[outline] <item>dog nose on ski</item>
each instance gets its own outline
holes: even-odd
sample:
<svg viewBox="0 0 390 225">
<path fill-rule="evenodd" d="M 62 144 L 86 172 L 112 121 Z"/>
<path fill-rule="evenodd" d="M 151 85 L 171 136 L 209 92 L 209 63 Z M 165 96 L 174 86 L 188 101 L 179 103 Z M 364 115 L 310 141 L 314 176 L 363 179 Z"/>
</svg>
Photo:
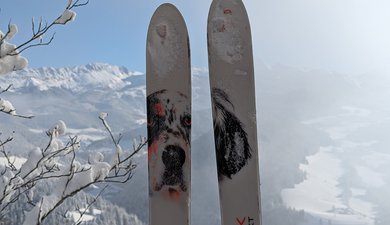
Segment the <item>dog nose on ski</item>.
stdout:
<svg viewBox="0 0 390 225">
<path fill-rule="evenodd" d="M 186 188 L 184 184 L 183 177 L 183 166 L 185 162 L 186 156 L 185 150 L 181 148 L 181 147 L 173 145 L 168 145 L 164 150 L 162 154 L 162 161 L 165 167 L 164 173 L 163 173 L 161 186 L 160 190 L 163 186 L 170 186 L 169 190 L 173 190 L 174 188 L 172 187 L 179 186 L 177 187 L 181 189 L 181 191 L 186 191 Z"/>
</svg>

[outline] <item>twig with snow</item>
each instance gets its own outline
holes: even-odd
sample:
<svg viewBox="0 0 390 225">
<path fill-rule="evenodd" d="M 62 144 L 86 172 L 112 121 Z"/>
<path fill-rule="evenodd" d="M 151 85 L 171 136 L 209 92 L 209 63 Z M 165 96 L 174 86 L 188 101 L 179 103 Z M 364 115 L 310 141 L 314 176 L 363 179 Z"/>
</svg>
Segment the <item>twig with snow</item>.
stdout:
<svg viewBox="0 0 390 225">
<path fill-rule="evenodd" d="M 30 116 L 18 114 L 17 115 L 15 107 L 13 105 L 10 101 L 0 98 L 0 112 L 8 114 L 12 116 L 17 117 L 28 119 L 31 119 L 35 116 L 29 115 Z M 12 86 L 12 84 L 11 83 L 8 87 L 2 90 L 0 88 L 0 94 L 2 94 L 9 91 Z M 0 63 L 1 65 L 1 61 Z"/>
<path fill-rule="evenodd" d="M 121 135 L 116 141 L 111 129 L 106 120 L 108 113 L 102 112 L 99 117 L 110 136 L 113 142 L 116 147 L 116 150 L 111 163 L 111 170 L 110 168 L 111 175 L 108 175 L 105 180 L 106 181 L 117 183 L 124 183 L 131 179 L 133 174 L 133 170 L 137 167 L 132 161 L 132 157 L 138 153 L 145 146 L 147 142 L 145 138 L 141 137 L 137 145 L 136 140 L 133 143 L 133 152 L 127 156 L 124 156 L 122 148 L 119 143 L 121 138 Z M 117 178 L 124 178 L 121 180 Z"/>
<path fill-rule="evenodd" d="M 29 39 L 25 41 L 20 44 L 15 45 L 8 42 L 15 36 L 18 31 L 18 28 L 16 24 L 12 24 L 9 22 L 7 31 L 5 34 L 0 31 L 0 75 L 25 68 L 28 64 L 28 60 L 20 55 L 21 53 L 30 48 L 41 46 L 49 45 L 53 40 L 55 36 L 55 33 L 50 37 L 48 41 L 44 41 L 44 36 L 53 26 L 58 25 L 64 25 L 71 21 L 75 20 L 76 14 L 72 9 L 84 6 L 88 4 L 90 0 L 86 0 L 82 2 L 79 0 L 74 1 L 69 0 L 67 5 L 64 11 L 55 19 L 51 23 L 43 22 L 41 17 L 38 23 L 32 17 L 32 35 Z"/>
<path fill-rule="evenodd" d="M 74 224 L 77 225 L 81 224 L 83 221 L 82 219 L 83 217 L 88 211 L 91 207 L 104 192 L 107 189 L 108 185 L 105 185 L 99 192 L 96 196 L 91 199 L 93 200 L 89 201 L 87 198 L 87 206 L 82 208 L 83 209 L 78 209 L 78 211 L 80 215 L 78 219 Z"/>
<path fill-rule="evenodd" d="M 1 152 L 4 156 L 7 162 L 8 168 L 9 168 L 13 171 L 16 171 L 17 169 L 14 163 L 16 159 L 12 160 L 11 159 L 5 149 L 5 145 L 13 140 L 13 136 L 9 136 L 8 138 L 4 140 L 5 141 L 0 140 L 0 154 Z M 6 170 L 7 168 L 7 166 L 3 172 L 4 174 Z"/>
<path fill-rule="evenodd" d="M 31 221 L 36 221 L 36 225 L 40 224 L 60 206 L 64 201 L 90 186 L 99 183 L 123 183 L 131 179 L 134 170 L 136 166 L 132 161 L 132 157 L 137 153 L 146 145 L 146 138 L 140 138 L 139 143 L 134 143 L 134 148 L 132 152 L 123 151 L 117 140 L 114 137 L 113 133 L 106 119 L 107 115 L 101 114 L 99 118 L 101 118 L 103 125 L 109 132 L 115 146 L 115 153 L 111 163 L 105 162 L 103 153 L 97 152 L 89 156 L 88 163 L 81 164 L 76 156 L 76 152 L 80 147 L 80 141 L 78 137 L 70 137 L 66 143 L 63 142 L 63 137 L 66 133 L 66 126 L 64 122 L 60 121 L 46 132 L 49 138 L 48 143 L 44 149 L 36 148 L 31 151 L 27 159 L 20 168 L 16 167 L 6 152 L 4 146 L 13 140 L 12 136 L 0 142 L 1 152 L 8 160 L 7 165 L 0 166 L 3 179 L 0 179 L 0 217 L 4 216 L 9 206 L 21 199 L 21 196 L 27 196 L 27 202 L 32 206 L 31 210 L 25 213 L 25 225 L 31 224 Z M 33 199 L 34 193 L 34 189 L 37 184 L 51 180 L 55 181 L 58 186 L 47 195 L 39 197 L 38 202 L 36 195 Z M 96 200 L 88 202 L 88 209 Z M 76 222 L 77 225 L 81 220 Z M 86 214 L 81 212 L 82 215 Z"/>
</svg>

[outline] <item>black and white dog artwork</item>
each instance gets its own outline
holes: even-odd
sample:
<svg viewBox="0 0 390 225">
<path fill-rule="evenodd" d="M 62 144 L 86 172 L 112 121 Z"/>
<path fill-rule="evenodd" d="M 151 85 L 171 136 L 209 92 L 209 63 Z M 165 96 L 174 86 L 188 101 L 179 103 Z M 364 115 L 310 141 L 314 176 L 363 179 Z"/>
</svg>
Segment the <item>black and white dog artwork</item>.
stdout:
<svg viewBox="0 0 390 225">
<path fill-rule="evenodd" d="M 251 157 L 251 149 L 248 140 L 247 134 L 241 122 L 234 112 L 234 106 L 230 100 L 226 92 L 218 88 L 214 88 L 211 90 L 214 119 L 214 131 L 216 152 L 218 176 L 219 180 L 221 180 L 225 177 L 232 179 L 232 175 L 237 174 L 247 163 Z"/>
<path fill-rule="evenodd" d="M 188 99 L 188 97 L 180 92 L 173 92 L 164 89 L 151 94 L 147 98 L 147 112 L 148 122 L 147 126 L 148 134 L 148 148 L 149 170 L 150 181 L 153 191 L 167 191 L 172 196 L 177 197 L 182 192 L 186 192 L 188 188 L 186 175 L 182 172 L 185 164 L 189 165 L 190 143 L 191 129 L 191 104 Z"/>
</svg>

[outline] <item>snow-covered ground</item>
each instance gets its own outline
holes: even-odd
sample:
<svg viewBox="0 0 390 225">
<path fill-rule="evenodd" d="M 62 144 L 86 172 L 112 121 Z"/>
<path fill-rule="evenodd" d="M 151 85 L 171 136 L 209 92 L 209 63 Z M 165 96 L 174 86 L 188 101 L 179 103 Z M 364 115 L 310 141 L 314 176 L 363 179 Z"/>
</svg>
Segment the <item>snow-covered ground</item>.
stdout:
<svg viewBox="0 0 390 225">
<path fill-rule="evenodd" d="M 83 222 L 93 221 L 98 214 L 99 216 L 102 212 L 101 210 L 97 209 L 89 209 L 81 208 L 80 210 L 76 211 L 69 211 L 66 215 L 67 217 L 72 218 L 72 219 L 75 223 L 80 222 L 80 223 Z"/>
<path fill-rule="evenodd" d="M 281 194 L 284 202 L 287 206 L 298 210 L 302 210 L 314 216 L 321 218 L 325 221 L 330 221 L 334 224 L 373 225 L 375 216 L 375 206 L 368 202 L 360 198 L 365 196 L 365 190 L 354 188 L 351 191 L 351 195 L 346 202 L 343 198 L 343 191 L 339 186 L 339 181 L 345 172 L 343 168 L 341 160 L 336 156 L 334 147 L 322 147 L 319 152 L 314 155 L 307 157 L 307 164 L 301 164 L 300 169 L 306 173 L 306 179 L 291 189 L 284 189 Z"/>
<path fill-rule="evenodd" d="M 365 129 L 373 123 L 370 110 L 347 106 L 342 108 L 343 112 L 337 116 L 326 116 L 309 120 L 303 121 L 303 125 L 314 126 L 326 132 L 334 142 L 334 146 L 321 147 L 316 154 L 306 157 L 306 163 L 300 165 L 300 169 L 305 173 L 305 180 L 291 188 L 283 190 L 281 194 L 283 201 L 286 206 L 299 210 L 303 210 L 307 213 L 319 219 L 319 220 L 333 224 L 348 225 L 375 225 L 376 209 L 377 205 L 369 201 L 367 197 L 367 191 L 371 188 L 378 188 L 383 187 L 386 183 L 384 176 L 385 171 L 379 169 L 382 165 L 390 164 L 390 154 L 379 153 L 375 151 L 374 145 L 378 142 L 375 140 L 358 143 L 349 139 L 349 135 L 361 129 Z M 348 184 L 344 184 L 346 176 L 348 179 Z"/>
</svg>

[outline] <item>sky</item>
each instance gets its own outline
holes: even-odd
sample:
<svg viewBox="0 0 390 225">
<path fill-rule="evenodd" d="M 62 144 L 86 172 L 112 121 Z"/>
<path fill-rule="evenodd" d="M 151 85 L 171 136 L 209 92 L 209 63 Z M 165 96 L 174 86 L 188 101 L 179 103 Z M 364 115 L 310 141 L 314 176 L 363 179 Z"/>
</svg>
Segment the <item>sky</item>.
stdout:
<svg viewBox="0 0 390 225">
<path fill-rule="evenodd" d="M 303 69 L 317 69 L 350 74 L 361 74 L 369 72 L 390 73 L 390 1 L 384 0 L 244 0 L 252 27 L 255 66 L 266 65 L 272 66 L 280 64 Z M 34 68 L 43 66 L 64 67 L 99 62 L 122 66 L 141 72 L 145 71 L 145 57 L 146 35 L 149 22 L 154 11 L 158 6 L 167 1 L 155 0 L 132 1 L 128 0 L 91 0 L 88 5 L 76 9 L 77 17 L 70 25 L 54 27 L 51 33 L 56 32 L 54 41 L 48 46 L 27 50 L 24 54 L 29 60 L 29 66 Z M 31 17 L 51 21 L 60 15 L 68 0 L 0 0 L 0 29 L 4 31 L 9 21 L 18 25 L 20 31 L 13 41 L 16 45 L 31 36 Z M 212 0 L 187 1 L 183 0 L 170 0 L 183 14 L 189 31 L 193 66 L 207 68 L 207 56 L 206 31 L 208 11 Z"/>
</svg>

